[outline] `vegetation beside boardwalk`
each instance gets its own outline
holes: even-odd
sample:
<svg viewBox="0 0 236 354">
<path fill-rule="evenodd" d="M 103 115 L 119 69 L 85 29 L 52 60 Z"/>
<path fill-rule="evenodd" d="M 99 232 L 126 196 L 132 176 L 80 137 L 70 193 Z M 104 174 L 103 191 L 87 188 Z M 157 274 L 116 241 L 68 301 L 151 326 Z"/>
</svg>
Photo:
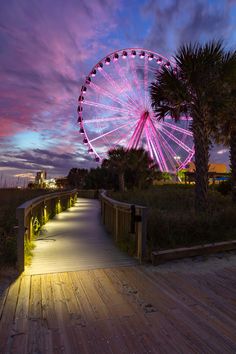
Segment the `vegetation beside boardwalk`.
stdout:
<svg viewBox="0 0 236 354">
<path fill-rule="evenodd" d="M 150 251 L 156 249 L 164 249 L 208 243 L 235 239 L 236 231 L 236 208 L 232 200 L 230 195 L 223 195 L 215 190 L 208 191 L 209 205 L 208 213 L 195 213 L 194 208 L 194 187 L 182 185 L 164 185 L 155 187 L 145 190 L 127 191 L 123 193 L 117 192 L 110 192 L 109 195 L 114 199 L 134 204 L 143 205 L 149 207 L 148 216 L 148 247 Z"/>
<path fill-rule="evenodd" d="M 14 226 L 17 226 L 16 212 L 16 208 L 26 201 L 37 197 L 49 192 L 46 190 L 41 190 L 19 189 L 0 189 L 0 266 L 3 264 L 10 264 L 14 265 L 16 261 L 16 240 L 17 232 Z M 26 251 L 29 250 L 29 255 L 33 245 L 26 245 Z"/>
</svg>

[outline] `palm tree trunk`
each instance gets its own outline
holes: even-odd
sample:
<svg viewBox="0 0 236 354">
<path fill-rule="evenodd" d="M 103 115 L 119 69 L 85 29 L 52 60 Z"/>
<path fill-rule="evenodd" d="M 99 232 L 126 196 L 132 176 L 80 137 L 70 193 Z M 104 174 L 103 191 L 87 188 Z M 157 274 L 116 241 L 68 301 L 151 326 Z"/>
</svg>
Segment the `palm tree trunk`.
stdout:
<svg viewBox="0 0 236 354">
<path fill-rule="evenodd" d="M 124 192 L 125 190 L 125 183 L 124 176 L 124 172 L 120 172 L 118 177 L 119 181 L 119 190 L 120 192 Z"/>
<path fill-rule="evenodd" d="M 230 160 L 232 172 L 232 199 L 236 204 L 236 129 L 232 129 L 230 139 Z"/>
<path fill-rule="evenodd" d="M 204 118 L 198 116 L 195 123 L 193 118 L 192 130 L 193 128 L 193 134 L 195 149 L 195 167 L 196 165 L 195 180 L 196 184 L 195 189 L 195 211 L 199 213 L 199 212 L 203 212 L 207 211 L 208 207 L 208 199 L 207 195 L 208 191 L 208 174 L 209 152 L 209 138 L 207 129 Z"/>
</svg>

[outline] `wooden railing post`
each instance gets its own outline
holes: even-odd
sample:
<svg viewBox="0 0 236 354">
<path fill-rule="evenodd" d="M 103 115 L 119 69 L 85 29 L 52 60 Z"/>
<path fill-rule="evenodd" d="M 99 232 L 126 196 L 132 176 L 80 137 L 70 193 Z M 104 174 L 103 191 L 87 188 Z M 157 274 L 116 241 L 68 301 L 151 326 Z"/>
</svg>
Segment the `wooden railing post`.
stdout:
<svg viewBox="0 0 236 354">
<path fill-rule="evenodd" d="M 101 208 L 101 213 L 102 221 L 106 228 L 112 235 L 116 243 L 121 240 L 123 240 L 126 238 L 135 238 L 135 245 L 136 247 L 134 251 L 132 251 L 141 263 L 146 255 L 146 245 L 147 223 L 147 208 L 143 206 L 133 205 L 115 200 L 106 196 L 105 191 L 100 194 Z"/>
<path fill-rule="evenodd" d="M 24 209 L 17 209 L 17 216 L 16 214 L 18 221 L 18 225 L 17 244 L 17 268 L 19 273 L 22 273 L 24 270 L 24 248 L 25 228 L 25 220 Z"/>
</svg>

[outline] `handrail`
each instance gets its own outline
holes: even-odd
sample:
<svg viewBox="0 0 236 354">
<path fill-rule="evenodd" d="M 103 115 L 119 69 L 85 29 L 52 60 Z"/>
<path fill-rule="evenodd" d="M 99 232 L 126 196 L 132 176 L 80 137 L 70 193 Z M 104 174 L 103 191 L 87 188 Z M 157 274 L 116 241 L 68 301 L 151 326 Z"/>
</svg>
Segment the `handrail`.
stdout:
<svg viewBox="0 0 236 354">
<path fill-rule="evenodd" d="M 100 195 L 105 199 L 114 205 L 122 207 L 128 209 L 130 209 L 131 205 L 134 205 L 126 202 L 124 202 L 118 201 L 107 196 L 106 194 L 107 192 L 103 190 L 103 191 L 100 192 Z M 147 209 L 147 207 L 141 205 L 135 204 L 136 207 L 142 209 Z"/>
<path fill-rule="evenodd" d="M 125 243 L 128 252 L 138 258 L 140 262 L 145 258 L 146 254 L 146 246 L 147 224 L 147 214 L 148 208 L 144 206 L 132 204 L 127 203 L 118 201 L 111 198 L 106 195 L 106 191 L 102 190 L 100 193 L 101 209 L 102 221 L 106 228 L 111 234 L 117 244 L 122 246 Z"/>
<path fill-rule="evenodd" d="M 75 189 L 71 191 L 65 191 L 49 193 L 41 196 L 37 197 L 25 202 L 18 207 L 17 206 L 17 210 L 24 209 L 25 216 L 27 216 L 28 212 L 30 211 L 32 207 L 35 207 L 41 204 L 42 201 L 45 201 L 44 202 L 52 199 L 53 198 L 60 197 L 66 195 L 68 195 L 68 193 L 73 193 L 73 192 L 77 193 L 77 189 Z"/>
<path fill-rule="evenodd" d="M 49 218 L 60 212 L 69 208 L 74 204 L 77 197 L 77 189 L 73 189 L 75 190 L 64 191 L 47 194 L 41 196 L 27 201 L 19 206 L 16 210 L 16 217 L 18 221 L 17 249 L 17 267 L 20 274 L 24 271 L 24 244 L 26 237 L 29 242 L 31 240 L 33 231 L 33 223 L 37 220 L 40 226 L 46 223 Z"/>
</svg>

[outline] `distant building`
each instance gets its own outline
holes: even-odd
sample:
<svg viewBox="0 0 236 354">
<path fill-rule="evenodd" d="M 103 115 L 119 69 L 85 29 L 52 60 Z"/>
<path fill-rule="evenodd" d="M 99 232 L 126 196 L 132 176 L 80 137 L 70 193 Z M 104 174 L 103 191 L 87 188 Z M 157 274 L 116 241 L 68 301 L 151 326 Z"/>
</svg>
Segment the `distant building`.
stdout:
<svg viewBox="0 0 236 354">
<path fill-rule="evenodd" d="M 46 171 L 44 170 L 37 172 L 35 178 L 35 184 L 38 186 L 43 186 L 43 185 L 45 182 L 47 175 Z"/>
<path fill-rule="evenodd" d="M 227 168 L 226 164 L 220 163 L 210 163 L 209 166 L 208 172 L 223 173 L 227 173 Z M 194 162 L 190 162 L 188 165 L 188 167 L 186 169 L 187 172 L 195 172 L 195 166 Z"/>
<path fill-rule="evenodd" d="M 208 167 L 208 175 L 209 183 L 214 183 L 212 184 L 218 183 L 222 181 L 226 181 L 230 178 L 230 174 L 227 170 L 227 168 L 226 164 L 220 163 L 210 163 Z M 185 171 L 184 170 L 185 183 L 188 183 L 195 182 L 195 170 L 196 170 L 194 162 L 190 162 L 187 167 Z"/>
</svg>

